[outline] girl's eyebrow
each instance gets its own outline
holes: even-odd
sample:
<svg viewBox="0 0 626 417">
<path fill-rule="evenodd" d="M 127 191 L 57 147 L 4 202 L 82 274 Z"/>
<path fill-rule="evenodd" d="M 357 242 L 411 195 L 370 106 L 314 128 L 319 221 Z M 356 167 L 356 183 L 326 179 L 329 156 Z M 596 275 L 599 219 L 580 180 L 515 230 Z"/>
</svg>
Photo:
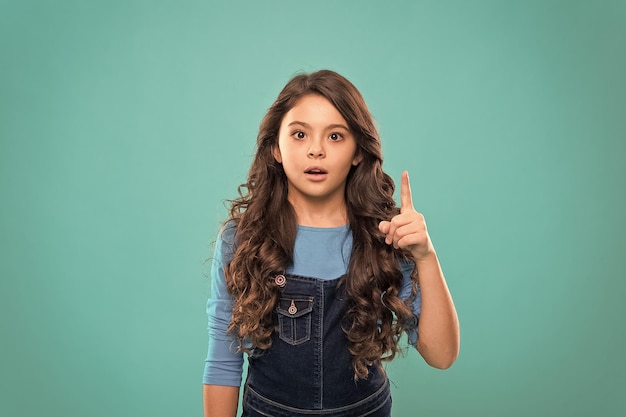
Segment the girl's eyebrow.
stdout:
<svg viewBox="0 0 626 417">
<path fill-rule="evenodd" d="M 349 131 L 348 127 L 342 124 L 332 124 L 328 126 L 327 129 L 334 129 L 339 128 L 343 129 L 347 131 Z"/>
<path fill-rule="evenodd" d="M 307 128 L 310 128 L 310 125 L 304 122 L 298 121 L 293 121 L 289 123 L 288 126 L 290 126 L 298 124 L 303 126 Z"/>
<path fill-rule="evenodd" d="M 325 129 L 327 130 L 339 128 L 349 131 L 348 127 L 343 124 L 330 124 L 332 125 L 328 125 Z M 300 125 L 306 128 L 311 128 L 311 126 L 305 122 L 297 121 L 293 121 L 288 124 L 288 126 L 296 125 Z"/>
</svg>

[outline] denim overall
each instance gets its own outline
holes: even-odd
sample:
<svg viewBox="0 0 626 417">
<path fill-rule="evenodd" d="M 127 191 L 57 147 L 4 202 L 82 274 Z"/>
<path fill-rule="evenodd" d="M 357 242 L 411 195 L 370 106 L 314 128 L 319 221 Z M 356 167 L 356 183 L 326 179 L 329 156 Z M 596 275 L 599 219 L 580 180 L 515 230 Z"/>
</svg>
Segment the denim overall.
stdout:
<svg viewBox="0 0 626 417">
<path fill-rule="evenodd" d="M 277 327 L 272 336 L 272 346 L 266 350 L 255 349 L 249 357 L 248 377 L 245 384 L 243 402 L 243 416 L 253 417 L 260 416 L 286 417 L 303 416 L 330 416 L 339 417 L 356 416 L 389 417 L 391 412 L 391 398 L 388 380 L 380 364 L 376 363 L 370 367 L 367 379 L 355 381 L 351 355 L 348 350 L 348 340 L 342 329 L 347 303 L 338 284 L 340 279 L 328 280 L 292 275 L 277 275 L 274 280 L 282 293 L 276 309 Z"/>
</svg>

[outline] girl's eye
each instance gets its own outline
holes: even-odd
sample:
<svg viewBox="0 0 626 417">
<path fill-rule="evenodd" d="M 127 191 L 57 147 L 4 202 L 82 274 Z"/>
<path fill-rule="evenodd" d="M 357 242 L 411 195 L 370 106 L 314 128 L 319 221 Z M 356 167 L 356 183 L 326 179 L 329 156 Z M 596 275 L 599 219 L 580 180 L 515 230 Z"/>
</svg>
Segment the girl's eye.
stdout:
<svg viewBox="0 0 626 417">
<path fill-rule="evenodd" d="M 306 136 L 304 132 L 300 131 L 295 131 L 292 136 L 297 139 L 304 139 Z"/>
<path fill-rule="evenodd" d="M 341 134 L 337 133 L 332 133 L 331 135 L 330 133 L 329 139 L 332 141 L 338 141 L 342 139 L 344 137 Z"/>
</svg>

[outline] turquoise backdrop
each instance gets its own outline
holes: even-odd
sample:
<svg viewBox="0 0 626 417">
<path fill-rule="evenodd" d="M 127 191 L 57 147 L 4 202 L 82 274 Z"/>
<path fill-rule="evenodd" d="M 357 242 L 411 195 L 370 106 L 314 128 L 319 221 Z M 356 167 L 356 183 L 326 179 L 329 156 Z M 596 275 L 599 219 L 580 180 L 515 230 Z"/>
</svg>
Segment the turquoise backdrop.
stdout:
<svg viewBox="0 0 626 417">
<path fill-rule="evenodd" d="M 248 170 L 259 121 L 286 81 L 298 72 L 329 68 L 346 75 L 363 93 L 381 131 L 386 169 L 397 181 L 403 169 L 409 169 L 416 208 L 425 214 L 461 319 L 462 343 L 459 361 L 448 371 L 431 370 L 413 350 L 388 366 L 394 385 L 394 416 L 626 416 L 625 312 L 626 186 L 626 1 L 280 1 L 0 0 L 0 416 L 201 416 L 201 375 L 207 344 L 205 302 L 209 292 L 206 265 L 220 222 L 226 215 L 223 200 L 234 197 Z"/>
</svg>

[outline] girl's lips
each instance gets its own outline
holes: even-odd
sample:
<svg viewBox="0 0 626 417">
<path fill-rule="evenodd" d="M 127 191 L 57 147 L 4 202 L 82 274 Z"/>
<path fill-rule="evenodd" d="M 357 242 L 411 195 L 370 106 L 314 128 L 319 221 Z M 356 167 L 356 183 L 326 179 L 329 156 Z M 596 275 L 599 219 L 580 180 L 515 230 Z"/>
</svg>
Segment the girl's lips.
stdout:
<svg viewBox="0 0 626 417">
<path fill-rule="evenodd" d="M 305 169 L 305 173 L 308 174 L 326 174 L 327 172 L 325 169 L 319 166 L 310 166 Z"/>
<path fill-rule="evenodd" d="M 304 172 L 307 178 L 308 179 L 312 181 L 323 181 L 327 176 L 327 172 L 324 168 L 317 166 L 311 166 L 306 168 Z"/>
<path fill-rule="evenodd" d="M 327 173 L 326 172 L 306 171 L 305 174 L 306 178 L 312 181 L 322 181 L 327 177 Z"/>
</svg>

